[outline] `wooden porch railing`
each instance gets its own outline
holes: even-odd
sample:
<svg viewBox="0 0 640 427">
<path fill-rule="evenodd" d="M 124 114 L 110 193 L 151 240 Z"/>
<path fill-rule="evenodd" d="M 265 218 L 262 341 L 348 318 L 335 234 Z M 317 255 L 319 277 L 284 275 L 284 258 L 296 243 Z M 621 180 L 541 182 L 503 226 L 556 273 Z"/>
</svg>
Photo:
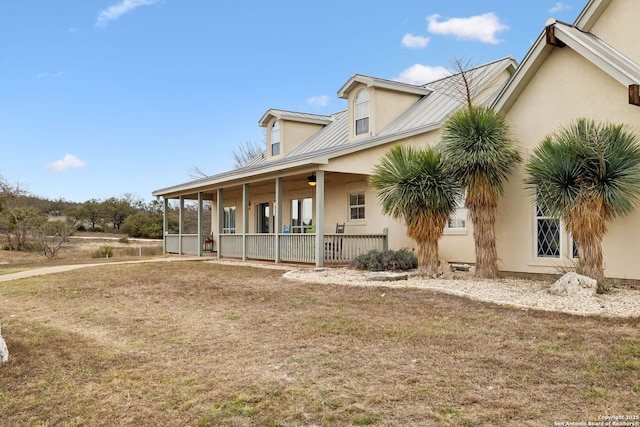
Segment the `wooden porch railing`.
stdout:
<svg viewBox="0 0 640 427">
<path fill-rule="evenodd" d="M 221 253 L 217 255 L 221 257 L 236 258 L 242 258 L 243 246 L 243 234 L 220 234 Z"/>
<path fill-rule="evenodd" d="M 387 236 L 383 234 L 350 235 L 344 234 L 325 234 L 324 239 L 325 257 L 324 262 L 330 264 L 345 264 L 350 262 L 358 256 L 374 249 L 380 251 L 385 250 L 385 241 Z"/>
<path fill-rule="evenodd" d="M 324 257 L 324 264 L 347 264 L 358 256 L 374 249 L 381 251 L 386 248 L 387 234 L 369 234 L 361 235 L 339 234 L 325 234 L 323 239 Z M 248 259 L 276 261 L 276 235 L 272 234 L 220 234 L 221 251 L 218 255 L 224 258 L 243 258 L 243 239 L 246 238 L 247 250 L 246 255 Z M 279 234 L 278 239 L 280 247 L 280 262 L 306 263 L 315 263 L 315 248 L 316 234 L 294 234 Z M 182 239 L 182 254 L 198 255 L 198 243 L 197 235 L 165 235 L 165 252 L 179 253 L 180 236 Z"/>
<path fill-rule="evenodd" d="M 165 252 L 170 253 L 179 253 L 191 255 L 199 255 L 199 243 L 197 234 L 184 234 L 182 235 L 165 235 Z M 180 243 L 182 244 L 180 249 Z"/>
</svg>

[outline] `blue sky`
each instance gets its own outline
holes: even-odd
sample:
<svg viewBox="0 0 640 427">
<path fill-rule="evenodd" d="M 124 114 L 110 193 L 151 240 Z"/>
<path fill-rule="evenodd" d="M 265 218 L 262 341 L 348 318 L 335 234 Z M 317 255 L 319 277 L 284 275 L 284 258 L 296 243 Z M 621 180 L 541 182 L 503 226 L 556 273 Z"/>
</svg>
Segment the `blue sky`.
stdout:
<svg viewBox="0 0 640 427">
<path fill-rule="evenodd" d="M 441 76 L 455 55 L 479 64 L 512 55 L 520 62 L 551 16 L 572 24 L 587 0 L 546 1 L 473 0 L 372 2 L 368 0 L 237 2 L 202 0 L 1 0 L 0 13 L 0 176 L 42 197 L 80 202 L 93 198 L 105 199 L 129 193 L 148 201 L 153 190 L 192 180 L 188 173 L 194 166 L 211 175 L 232 169 L 232 149 L 247 140 L 261 141 L 265 138 L 257 120 L 270 108 L 325 114 L 346 109 L 346 102 L 335 93 L 355 73 L 419 84 Z"/>
</svg>

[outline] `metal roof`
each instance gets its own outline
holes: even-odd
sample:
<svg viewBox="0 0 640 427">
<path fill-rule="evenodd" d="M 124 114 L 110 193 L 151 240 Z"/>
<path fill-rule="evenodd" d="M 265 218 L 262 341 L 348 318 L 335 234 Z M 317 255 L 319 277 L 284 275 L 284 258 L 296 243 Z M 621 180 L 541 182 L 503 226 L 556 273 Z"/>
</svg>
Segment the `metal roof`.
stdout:
<svg viewBox="0 0 640 427">
<path fill-rule="evenodd" d="M 330 116 L 282 110 L 274 109 L 269 109 L 262 117 L 259 121 L 259 125 L 263 127 L 267 126 L 267 123 L 271 117 L 278 119 L 308 123 L 327 125 L 333 120 Z"/>
<path fill-rule="evenodd" d="M 282 118 L 294 118 L 304 121 L 322 119 L 328 123 L 321 129 L 285 156 L 281 158 L 268 160 L 265 153 L 258 156 L 241 168 L 194 181 L 154 191 L 153 195 L 158 196 L 193 190 L 205 186 L 214 186 L 233 180 L 248 179 L 268 172 L 326 163 L 332 158 L 366 149 L 411 136 L 432 131 L 440 127 L 447 117 L 464 103 L 455 94 L 460 75 L 456 74 L 422 86 L 413 86 L 423 91 L 423 97 L 378 134 L 367 138 L 350 141 L 348 137 L 349 133 L 348 111 L 344 110 L 329 116 L 323 116 L 272 109 L 267 112 L 260 121 L 261 125 L 271 116 Z M 486 89 L 502 71 L 514 69 L 516 64 L 514 58 L 508 57 L 476 68 L 470 71 L 478 91 Z M 395 82 L 402 87 L 408 85 Z M 497 86 L 493 92 L 497 92 Z"/>
<path fill-rule="evenodd" d="M 354 74 L 338 91 L 338 96 L 341 98 L 348 98 L 348 94 L 353 88 L 353 87 L 359 83 L 365 84 L 369 87 L 374 87 L 396 91 L 421 95 L 428 95 L 431 91 L 424 86 L 416 85 L 374 77 L 357 74 Z"/>
<path fill-rule="evenodd" d="M 443 123 L 452 113 L 461 107 L 465 101 L 464 88 L 460 73 L 424 85 L 432 94 L 424 97 L 379 133 L 381 136 L 394 134 L 425 126 Z M 477 93 L 487 88 L 504 70 L 510 67 L 514 71 L 517 64 L 511 56 L 473 69 L 467 75 Z M 497 86 L 493 92 L 497 92 Z"/>
</svg>

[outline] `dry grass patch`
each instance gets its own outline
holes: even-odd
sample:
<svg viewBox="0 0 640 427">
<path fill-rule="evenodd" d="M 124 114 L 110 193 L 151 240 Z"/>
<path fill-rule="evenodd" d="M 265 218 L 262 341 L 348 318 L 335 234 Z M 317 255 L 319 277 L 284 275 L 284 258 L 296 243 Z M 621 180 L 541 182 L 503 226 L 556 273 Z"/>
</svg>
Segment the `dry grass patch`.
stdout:
<svg viewBox="0 0 640 427">
<path fill-rule="evenodd" d="M 114 260 L 119 261 L 146 259 L 162 256 L 163 252 L 163 244 L 161 240 L 137 240 L 121 241 L 121 235 L 107 234 L 86 233 L 79 236 L 71 237 L 70 241 L 64 244 L 62 249 L 54 259 L 49 259 L 39 252 L 32 252 L 0 250 L 0 275 L 18 272 L 34 268 L 72 264 L 110 262 Z M 109 248 L 110 258 L 96 258 L 96 254 L 100 252 L 102 248 Z"/>
<path fill-rule="evenodd" d="M 281 271 L 191 262 L 104 266 L 0 284 L 0 320 L 13 358 L 0 372 L 0 411 L 4 423 L 11 425 L 196 425 L 200 426 L 381 425 L 423 426 L 428 425 L 553 425 L 554 421 L 597 420 L 598 415 L 636 413 L 640 396 L 640 321 L 588 318 L 511 309 L 421 290 L 298 284 L 281 279 Z"/>
</svg>

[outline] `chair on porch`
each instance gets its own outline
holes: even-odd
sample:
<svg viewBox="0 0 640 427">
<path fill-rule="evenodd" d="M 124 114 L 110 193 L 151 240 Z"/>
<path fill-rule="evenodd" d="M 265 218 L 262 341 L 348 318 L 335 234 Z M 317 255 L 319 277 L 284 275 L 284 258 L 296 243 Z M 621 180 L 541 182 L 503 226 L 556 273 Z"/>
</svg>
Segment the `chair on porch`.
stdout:
<svg viewBox="0 0 640 427">
<path fill-rule="evenodd" d="M 214 252 L 214 244 L 215 242 L 212 235 L 208 236 L 205 236 L 203 240 L 203 251 L 208 252 Z"/>
<path fill-rule="evenodd" d="M 325 244 L 325 258 L 330 261 L 337 261 L 341 260 L 343 241 L 343 237 L 334 236 L 330 236 L 328 241 Z M 341 224 L 337 223 L 336 228 L 335 234 L 345 234 L 345 223 Z"/>
</svg>

